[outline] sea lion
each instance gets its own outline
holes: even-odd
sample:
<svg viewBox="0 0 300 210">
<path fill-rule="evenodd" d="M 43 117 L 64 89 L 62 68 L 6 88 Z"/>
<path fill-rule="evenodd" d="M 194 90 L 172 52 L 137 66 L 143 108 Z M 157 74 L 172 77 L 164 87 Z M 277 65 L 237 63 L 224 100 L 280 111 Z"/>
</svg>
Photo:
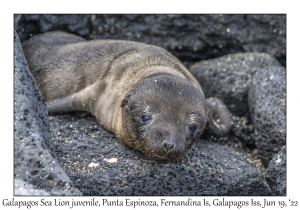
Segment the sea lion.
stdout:
<svg viewBox="0 0 300 210">
<path fill-rule="evenodd" d="M 197 81 L 180 61 L 165 50 L 159 47 L 131 41 L 111 40 L 95 40 L 87 41 L 79 36 L 57 31 L 36 35 L 23 43 L 24 53 L 31 71 L 38 87 L 47 102 L 49 113 L 57 113 L 81 110 L 89 112 L 95 116 L 100 125 L 109 131 L 114 133 L 121 142 L 142 152 L 152 159 L 165 162 L 173 161 L 183 156 L 187 150 L 203 131 L 207 122 L 208 112 L 205 98 L 202 89 Z"/>
</svg>

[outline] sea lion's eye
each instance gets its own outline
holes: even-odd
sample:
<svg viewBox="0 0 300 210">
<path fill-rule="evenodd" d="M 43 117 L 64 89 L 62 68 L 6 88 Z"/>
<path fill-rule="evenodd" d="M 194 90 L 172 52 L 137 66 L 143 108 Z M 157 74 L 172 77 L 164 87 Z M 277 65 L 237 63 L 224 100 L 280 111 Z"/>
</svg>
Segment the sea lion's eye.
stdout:
<svg viewBox="0 0 300 210">
<path fill-rule="evenodd" d="M 149 122 L 152 118 L 151 115 L 147 114 L 145 114 L 145 113 L 141 115 L 140 118 L 140 122 L 141 124 L 145 124 Z"/>
<path fill-rule="evenodd" d="M 188 127 L 188 132 L 193 135 L 194 135 L 195 131 L 196 133 L 197 128 L 196 124 L 189 124 Z"/>
</svg>

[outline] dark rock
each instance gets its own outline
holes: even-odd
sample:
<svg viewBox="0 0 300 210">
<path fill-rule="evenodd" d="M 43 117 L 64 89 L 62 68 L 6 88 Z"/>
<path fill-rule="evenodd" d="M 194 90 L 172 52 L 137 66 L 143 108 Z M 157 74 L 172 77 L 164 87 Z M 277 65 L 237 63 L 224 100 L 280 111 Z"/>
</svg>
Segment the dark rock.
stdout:
<svg viewBox="0 0 300 210">
<path fill-rule="evenodd" d="M 246 146 L 251 147 L 255 147 L 254 129 L 252 124 L 249 123 L 248 117 L 244 116 L 240 117 L 234 116 L 232 117 L 233 123 L 232 130 L 235 136 L 239 138 L 245 147 Z"/>
<path fill-rule="evenodd" d="M 243 50 L 247 52 L 263 52 L 267 53 L 281 62 L 282 65 L 286 66 L 286 15 L 267 15 L 247 15 L 245 16 L 247 24 L 247 30 L 246 34 L 248 40 L 243 46 Z"/>
<path fill-rule="evenodd" d="M 267 166 L 274 155 L 279 152 L 282 146 L 285 146 L 286 142 L 286 71 L 284 67 L 275 66 L 267 68 L 261 69 L 257 71 L 249 88 L 249 93 L 248 97 L 251 116 L 254 127 L 256 144 L 259 156 L 262 160 L 263 164 Z"/>
<path fill-rule="evenodd" d="M 285 146 L 281 148 L 280 152 L 275 155 L 274 156 L 270 162 L 268 167 L 266 179 L 271 189 L 273 194 L 279 196 L 286 196 L 286 148 Z"/>
<path fill-rule="evenodd" d="M 76 14 L 60 15 L 59 14 L 53 15 L 47 14 L 43 15 L 37 14 L 32 15 L 22 15 L 17 25 L 17 31 L 20 37 L 21 42 L 27 39 L 36 34 L 42 33 L 50 31 L 60 30 L 76 34 L 82 36 L 89 36 L 90 32 L 91 15 L 74 15 Z"/>
<path fill-rule="evenodd" d="M 15 31 L 14 38 L 14 85 L 15 89 L 14 100 L 14 169 L 14 177 L 19 180 L 18 183 L 22 180 L 23 182 L 28 184 L 29 188 L 25 193 L 31 193 L 30 189 L 38 188 L 39 191 L 44 189 L 37 187 L 40 186 L 46 186 L 54 189 L 46 191 L 53 195 L 79 195 L 82 193 L 73 187 L 70 191 L 66 191 L 57 188 L 57 184 L 61 181 L 72 183 L 61 167 L 55 157 L 54 148 L 51 139 L 51 135 L 49 127 L 46 105 L 43 97 L 37 88 L 35 83 L 29 70 L 24 56 L 22 47 L 16 32 Z M 18 186 L 21 184 L 17 184 L 16 187 L 18 193 L 22 193 Z"/>
<path fill-rule="evenodd" d="M 109 133 L 102 129 L 94 117 L 90 115 L 83 116 L 79 113 L 73 113 L 69 114 L 49 116 L 49 121 L 52 132 L 54 136 L 54 142 L 60 163 L 63 165 L 67 173 L 71 178 L 76 187 L 82 191 L 84 195 L 156 195 L 270 195 L 270 190 L 264 179 L 264 172 L 248 162 L 248 157 L 241 153 L 238 153 L 224 146 L 202 140 L 197 141 L 184 158 L 175 163 L 162 164 L 149 159 L 141 153 L 130 148 L 120 143 L 113 134 Z"/>
<path fill-rule="evenodd" d="M 248 87 L 255 72 L 260 69 L 269 66 L 281 66 L 277 60 L 267 54 L 261 53 L 240 53 L 236 54 L 232 54 L 209 60 L 196 63 L 190 68 L 190 71 L 199 82 L 204 92 L 206 98 L 212 97 L 216 97 L 222 100 L 227 106 L 233 115 L 242 116 L 248 112 Z"/>
<path fill-rule="evenodd" d="M 251 155 L 245 153 L 241 150 L 236 150 L 228 148 L 228 147 L 213 143 L 210 143 L 206 141 L 197 141 L 195 147 L 205 156 L 211 157 L 221 169 L 223 173 L 227 189 L 226 195 L 270 195 L 270 190 L 264 178 L 266 173 L 258 166 L 257 160 L 252 159 Z"/>
<path fill-rule="evenodd" d="M 240 14 L 232 15 L 228 14 L 224 15 L 197 15 L 191 14 L 187 15 L 181 14 L 172 15 L 154 14 L 147 15 L 139 14 L 131 15 L 125 14 L 119 15 L 115 14 L 93 15 L 23 15 L 18 23 L 17 31 L 23 41 L 33 35 L 47 31 L 60 30 L 71 32 L 86 38 L 123 39 L 139 41 L 164 47 L 181 60 L 184 61 L 194 61 L 204 60 L 221 56 L 232 53 L 243 52 L 265 52 L 278 59 L 284 66 L 286 62 L 286 15 L 262 15 L 256 14 L 238 15 Z"/>
</svg>

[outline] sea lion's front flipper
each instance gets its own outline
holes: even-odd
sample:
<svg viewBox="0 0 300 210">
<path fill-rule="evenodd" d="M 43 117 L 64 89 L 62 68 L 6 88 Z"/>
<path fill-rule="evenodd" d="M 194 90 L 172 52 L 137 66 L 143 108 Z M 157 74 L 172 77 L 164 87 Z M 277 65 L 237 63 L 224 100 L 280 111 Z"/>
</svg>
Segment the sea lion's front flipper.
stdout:
<svg viewBox="0 0 300 210">
<path fill-rule="evenodd" d="M 232 122 L 230 113 L 226 106 L 222 101 L 217 98 L 212 97 L 205 100 L 208 108 L 208 128 L 215 134 L 219 136 L 223 136 L 227 134 L 230 130 L 232 126 Z"/>
<path fill-rule="evenodd" d="M 104 88 L 103 87 L 105 83 L 103 82 L 97 82 L 93 84 L 88 86 L 82 90 L 72 95 L 56 99 L 54 101 L 48 102 L 47 101 L 48 111 L 50 113 L 63 113 L 75 111 L 86 111 L 91 113 L 94 114 L 94 108 L 96 101 L 99 97 Z"/>
<path fill-rule="evenodd" d="M 73 105 L 73 98 L 72 96 L 69 96 L 65 97 L 59 98 L 53 101 L 49 102 L 47 102 L 48 110 L 49 113 L 65 113 L 67 112 L 76 111 L 75 107 Z"/>
</svg>

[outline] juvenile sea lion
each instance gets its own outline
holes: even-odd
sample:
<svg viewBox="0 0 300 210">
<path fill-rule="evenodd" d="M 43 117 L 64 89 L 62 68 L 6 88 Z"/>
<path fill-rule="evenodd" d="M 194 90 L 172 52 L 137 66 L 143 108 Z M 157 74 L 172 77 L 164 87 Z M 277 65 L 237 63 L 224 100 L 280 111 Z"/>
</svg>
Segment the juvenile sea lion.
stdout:
<svg viewBox="0 0 300 210">
<path fill-rule="evenodd" d="M 181 62 L 165 50 L 159 47 L 130 41 L 112 40 L 97 40 L 87 41 L 80 37 L 62 32 L 48 32 L 33 37 L 23 43 L 24 51 L 30 69 L 40 90 L 48 104 L 49 112 L 56 113 L 80 110 L 87 111 L 93 114 L 104 128 L 114 133 L 120 141 L 144 153 L 150 158 L 160 161 L 173 161 L 182 156 L 203 131 L 206 125 L 208 112 L 205 97 L 199 84 Z"/>
</svg>

